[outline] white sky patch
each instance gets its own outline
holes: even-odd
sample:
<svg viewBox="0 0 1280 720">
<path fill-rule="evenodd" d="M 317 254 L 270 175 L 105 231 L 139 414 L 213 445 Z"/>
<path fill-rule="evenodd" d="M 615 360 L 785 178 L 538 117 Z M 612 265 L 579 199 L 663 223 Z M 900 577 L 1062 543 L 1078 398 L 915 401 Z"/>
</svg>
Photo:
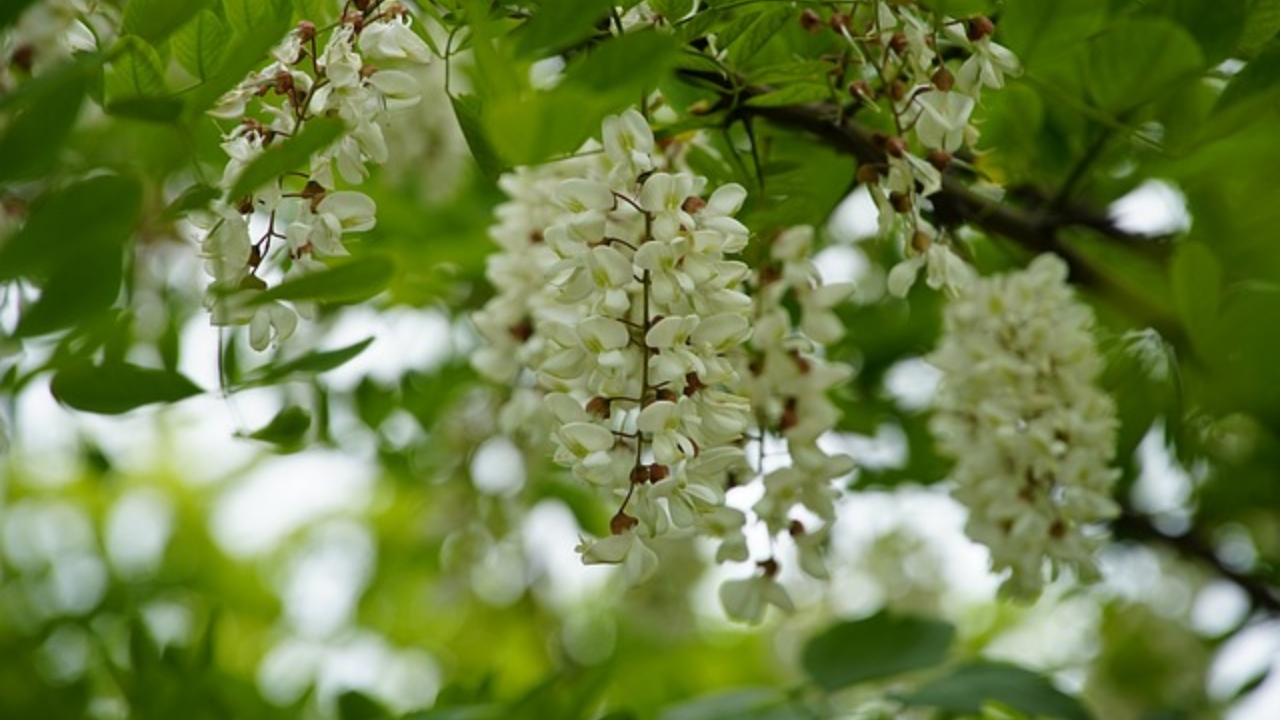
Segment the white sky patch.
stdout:
<svg viewBox="0 0 1280 720">
<path fill-rule="evenodd" d="M 1109 209 L 1109 215 L 1119 229 L 1139 235 L 1159 236 L 1183 232 L 1191 227 L 1191 219 L 1187 210 L 1185 197 L 1175 186 L 1160 180 L 1148 180 L 1112 204 Z"/>
<path fill-rule="evenodd" d="M 1208 584 L 1197 594 L 1192 609 L 1190 621 L 1192 628 L 1202 635 L 1209 637 L 1218 636 L 1239 626 L 1251 609 L 1248 596 L 1238 585 L 1222 580 L 1216 580 Z"/>
<path fill-rule="evenodd" d="M 903 409 L 910 411 L 920 410 L 929 405 L 933 398 L 942 375 L 940 370 L 920 358 L 908 358 L 893 365 L 887 372 L 884 381 L 885 387 Z"/>
<path fill-rule="evenodd" d="M 538 503 L 525 515 L 521 532 L 532 576 L 537 579 L 533 586 L 535 592 L 552 607 L 563 612 L 580 605 L 588 598 L 599 593 L 612 575 L 612 569 L 602 565 L 587 566 L 582 563 L 580 555 L 573 549 L 579 544 L 580 529 L 571 511 L 560 500 L 548 499 Z"/>
<path fill-rule="evenodd" d="M 813 259 L 814 264 L 818 270 L 822 281 L 826 285 L 844 282 L 857 282 L 867 274 L 870 268 L 870 264 L 866 257 L 858 250 L 852 247 L 841 245 L 831 245 L 820 251 Z"/>
<path fill-rule="evenodd" d="M 349 520 L 332 520 L 312 528 L 304 545 L 291 557 L 283 574 L 279 595 L 284 602 L 284 617 L 301 636 L 321 638 L 336 633 L 352 622 L 359 599 L 369 580 L 376 561 L 376 543 L 366 525 Z"/>
<path fill-rule="evenodd" d="M 443 365 L 454 353 L 453 330 L 449 317 L 441 311 L 430 309 L 396 308 L 381 310 L 361 306 L 344 311 L 336 326 L 325 334 L 325 349 L 345 347 L 371 337 L 375 339 L 358 357 L 324 375 L 326 384 L 338 390 L 346 390 L 354 387 L 366 375 L 384 383 L 396 382 L 407 371 L 429 371 Z"/>
<path fill-rule="evenodd" d="M 153 488 L 144 487 L 129 491 L 113 504 L 106 519 L 104 542 L 109 560 L 118 573 L 126 577 L 139 578 L 153 574 L 159 567 L 172 532 L 174 513 L 172 504 L 166 495 Z"/>
<path fill-rule="evenodd" d="M 827 230 L 831 238 L 837 242 L 850 243 L 873 237 L 878 234 L 878 211 L 868 191 L 865 186 L 859 186 L 844 199 L 837 207 L 830 218 Z"/>
<path fill-rule="evenodd" d="M 1207 688 L 1211 697 L 1222 699 L 1232 696 L 1245 684 L 1270 668 L 1272 672 L 1268 680 L 1227 714 L 1228 720 L 1263 720 L 1274 718 L 1274 709 L 1280 706 L 1280 676 L 1275 672 L 1280 661 L 1280 621 L 1272 620 L 1246 628 L 1230 639 L 1222 646 L 1210 667 L 1207 680 Z"/>
<path fill-rule="evenodd" d="M 291 532 L 321 517 L 332 514 L 359 513 L 369 504 L 375 479 L 375 469 L 342 453 L 313 449 L 303 454 L 270 459 L 255 467 L 219 497 L 211 513 L 211 531 L 220 546 L 232 557 L 243 558 L 270 550 Z"/>
<path fill-rule="evenodd" d="M 474 486 L 484 494 L 506 496 L 514 495 L 524 486 L 526 477 L 523 455 L 517 447 L 508 439 L 502 436 L 496 436 L 487 440 L 475 451 L 470 464 L 470 473 Z"/>
<path fill-rule="evenodd" d="M 1133 490 L 1132 501 L 1137 509 L 1147 514 L 1185 513 L 1190 495 L 1192 482 L 1188 474 L 1176 463 L 1166 447 L 1163 430 L 1157 427 L 1149 432 L 1139 445 L 1138 456 L 1141 472 Z"/>
</svg>

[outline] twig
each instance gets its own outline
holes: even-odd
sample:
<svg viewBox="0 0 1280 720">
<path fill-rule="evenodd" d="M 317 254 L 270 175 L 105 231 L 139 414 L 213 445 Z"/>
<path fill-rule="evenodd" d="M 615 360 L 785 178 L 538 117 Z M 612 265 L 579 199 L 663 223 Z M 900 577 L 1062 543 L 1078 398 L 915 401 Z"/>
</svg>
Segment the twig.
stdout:
<svg viewBox="0 0 1280 720">
<path fill-rule="evenodd" d="M 1168 535 L 1157 528 L 1148 517 L 1126 508 L 1113 524 L 1113 530 L 1118 537 L 1165 545 L 1176 551 L 1179 555 L 1197 560 L 1208 566 L 1218 575 L 1236 585 L 1247 594 L 1253 607 L 1273 615 L 1280 615 L 1280 590 L 1256 575 L 1240 571 L 1227 565 L 1218 555 L 1211 545 L 1194 529 L 1182 535 Z"/>
</svg>

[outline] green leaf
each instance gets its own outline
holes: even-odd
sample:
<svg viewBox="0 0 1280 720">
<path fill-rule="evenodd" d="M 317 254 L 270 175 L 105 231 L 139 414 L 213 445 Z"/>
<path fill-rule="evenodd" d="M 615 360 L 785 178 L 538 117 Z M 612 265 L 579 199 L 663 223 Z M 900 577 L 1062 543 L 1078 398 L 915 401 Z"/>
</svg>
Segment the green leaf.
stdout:
<svg viewBox="0 0 1280 720">
<path fill-rule="evenodd" d="M 131 0 L 125 5 L 121 30 L 121 35 L 136 35 L 153 44 L 165 39 L 199 12 L 209 0 L 184 0 L 180 3 L 169 0 Z"/>
<path fill-rule="evenodd" d="M 245 384 L 268 384 L 298 374 L 316 375 L 336 368 L 355 358 L 374 342 L 375 338 L 370 337 L 357 343 L 331 351 L 315 351 L 286 362 L 265 368 L 256 374 L 245 380 Z"/>
<path fill-rule="evenodd" d="M 29 106 L 9 122 L 0 139 L 0 157 L 5 158 L 0 164 L 0 182 L 38 177 L 46 173 L 54 166 L 60 151 L 76 122 L 88 85 L 86 75 L 77 72 L 60 75 L 56 82 L 45 87 L 36 95 L 29 98 Z"/>
<path fill-rule="evenodd" d="M 120 414 L 144 405 L 156 403 L 172 403 L 203 392 L 201 388 L 184 376 L 178 373 L 142 367 L 127 363 L 112 363 L 95 366 L 87 363 L 77 363 L 61 368 L 55 373 L 51 382 L 51 391 L 54 397 L 65 405 L 81 411 L 105 414 Z"/>
<path fill-rule="evenodd" d="M 202 80 L 213 74 L 219 66 L 226 46 L 231 37 L 231 32 L 217 15 L 210 11 L 204 9 L 189 22 L 180 28 L 170 41 L 175 57 L 180 65 L 194 76 Z"/>
<path fill-rule="evenodd" d="M 1148 10 L 1158 13 L 1176 22 L 1188 31 L 1195 39 L 1209 64 L 1215 64 L 1232 55 L 1241 39 L 1249 13 L 1250 0 L 1216 0 L 1209 2 L 1202 0 L 1159 0 L 1148 6 Z"/>
<path fill-rule="evenodd" d="M 1109 0 L 1072 0 L 1068 2 L 1020 2 L 1006 3 L 998 27 L 998 41 L 1006 45 L 1016 53 L 1023 66 L 1031 73 L 1043 67 L 1053 66 L 1074 58 L 1076 47 L 1098 29 L 1100 24 L 1109 14 Z"/>
<path fill-rule="evenodd" d="M 651 0 L 649 4 L 651 9 L 656 12 L 669 21 L 675 21 L 686 17 L 694 8 L 695 4 L 695 0 Z"/>
<path fill-rule="evenodd" d="M 23 276 L 29 277 L 48 276 L 64 262 L 73 262 L 81 255 L 97 247 L 119 247 L 130 237 L 140 209 L 142 190 L 137 181 L 119 176 L 101 175 L 71 185 L 46 197 L 34 207 L 24 226 L 0 248 L 0 281 Z"/>
<path fill-rule="evenodd" d="M 839 623 L 822 632 L 807 643 L 802 654 L 802 667 L 819 686 L 828 691 L 835 691 L 853 684 L 937 666 L 945 661 L 955 632 L 951 624 L 939 620 L 893 615 L 882 612 L 865 619 Z"/>
<path fill-rule="evenodd" d="M 751 688 L 731 691 L 694 700 L 662 710 L 658 720 L 802 720 L 811 716 L 797 707 L 779 690 L 767 688 Z"/>
<path fill-rule="evenodd" d="M 483 104 L 480 98 L 474 95 L 450 96 L 450 98 L 455 114 L 472 155 L 483 174 L 491 180 L 496 180 L 505 169 L 502 160 L 485 133 L 483 125 Z"/>
<path fill-rule="evenodd" d="M 15 23 L 25 10 L 36 2 L 36 0 L 6 0 L 6 2 L 0 4 L 0 31 Z"/>
<path fill-rule="evenodd" d="M 62 262 L 52 274 L 35 303 L 24 310 L 15 332 L 16 337 L 29 337 L 45 334 L 78 324 L 89 316 L 110 306 L 117 299 L 122 278 L 122 254 L 120 245 L 99 244 L 87 248 Z"/>
<path fill-rule="evenodd" d="M 1092 42 L 1089 51 L 1087 85 L 1096 104 L 1104 109 L 1117 114 L 1133 109 L 1159 97 L 1174 84 L 1193 80 L 1204 68 L 1204 60 L 1198 45 L 1186 30 L 1172 22 L 1161 18 L 1136 18 L 1117 22 Z"/>
<path fill-rule="evenodd" d="M 235 200 L 249 195 L 263 185 L 289 172 L 306 165 L 314 154 L 323 150 L 342 136 L 346 130 L 344 123 L 336 117 L 320 117 L 308 121 L 301 132 L 267 149 L 244 168 L 227 194 L 228 200 Z"/>
<path fill-rule="evenodd" d="M 221 192 L 218 188 L 201 183 L 190 185 L 184 190 L 162 210 L 162 217 L 167 219 L 174 220 L 186 214 L 191 211 L 205 208 L 212 202 L 220 197 Z"/>
<path fill-rule="evenodd" d="M 237 25 L 230 12 L 226 15 L 233 31 L 215 72 L 205 76 L 204 82 L 189 94 L 186 105 L 187 114 L 194 117 L 203 113 L 228 91 L 244 80 L 247 74 L 257 69 L 271 50 L 289 29 L 292 15 L 292 6 L 289 0 L 238 0 L 241 7 L 233 14 L 242 20 L 245 12 L 253 11 L 252 16 L 259 19 L 251 25 Z"/>
<path fill-rule="evenodd" d="M 812 103 L 830 99 L 832 90 L 824 84 L 807 83 L 790 85 L 775 91 L 752 97 L 747 101 L 745 105 L 756 107 L 774 107 Z"/>
<path fill-rule="evenodd" d="M 1220 262 L 1206 244 L 1195 242 L 1186 242 L 1179 245 L 1170 264 L 1171 286 L 1175 306 L 1198 352 L 1207 358 L 1214 352 L 1217 345 L 1217 323 L 1223 286 L 1223 272 Z"/>
<path fill-rule="evenodd" d="M 1215 108 L 1216 113 L 1244 100 L 1262 97 L 1280 87 L 1280 37 L 1266 44 L 1255 59 L 1250 62 L 1233 77 L 1222 92 Z"/>
<path fill-rule="evenodd" d="M 784 26 L 793 21 L 794 11 L 788 7 L 774 7 L 757 13 L 749 17 L 740 32 L 735 32 L 735 37 L 726 47 L 727 55 L 738 65 L 745 63 L 769 42 Z"/>
<path fill-rule="evenodd" d="M 292 13 L 292 0 L 222 0 L 223 14 L 232 30 L 239 32 L 249 32 L 265 24 L 278 24 L 283 15 L 286 26 Z"/>
<path fill-rule="evenodd" d="M 339 720 L 391 720 L 392 716 L 384 707 L 366 695 L 356 691 L 345 691 L 338 698 L 338 714 Z"/>
<path fill-rule="evenodd" d="M 995 0 L 931 0 L 920 3 L 937 13 L 955 18 L 967 18 L 977 15 L 991 15 L 995 9 Z"/>
<path fill-rule="evenodd" d="M 311 415 L 305 410 L 296 406 L 290 406 L 283 409 L 261 428 L 248 434 L 249 438 L 279 446 L 283 449 L 295 448 L 300 445 L 311 425 Z"/>
<path fill-rule="evenodd" d="M 328 303 L 349 303 L 363 301 L 376 295 L 386 288 L 395 273 L 395 263 L 385 256 L 368 256 L 342 263 L 324 271 L 304 275 L 284 282 L 253 297 L 249 302 L 257 304 L 276 300 L 309 301 Z"/>
<path fill-rule="evenodd" d="M 1265 43 L 1274 39 L 1276 34 L 1280 29 L 1280 0 L 1253 0 L 1250 6 L 1243 33 L 1239 41 L 1240 54 L 1246 58 L 1254 56 Z"/>
<path fill-rule="evenodd" d="M 979 713 L 986 702 L 996 701 L 1035 718 L 1054 718 L 1060 720 L 1090 720 L 1091 715 L 1078 700 L 1059 691 L 1044 677 L 1023 668 L 1003 663 L 982 661 L 963 666 L 943 677 L 925 685 L 903 697 L 902 701 L 909 705 L 932 707 L 958 713 Z"/>
<path fill-rule="evenodd" d="M 608 17 L 613 5 L 613 0 L 543 0 L 534 16 L 517 31 L 515 49 L 518 56 L 532 58 L 553 55 L 568 47 L 576 46 L 583 39 L 594 33 L 597 22 Z"/>
<path fill-rule="evenodd" d="M 107 112 L 115 114 L 121 104 L 126 108 L 134 107 L 127 102 L 141 98 L 152 99 L 166 98 L 168 94 L 163 78 L 163 65 L 156 50 L 144 40 L 136 36 L 127 36 L 119 40 L 114 58 L 107 68 L 104 81 L 104 94 Z"/>
<path fill-rule="evenodd" d="M 487 136 L 506 163 L 514 165 L 530 165 L 577 150 L 585 140 L 599 134 L 602 119 L 633 105 L 664 77 L 673 65 L 677 47 L 670 38 L 656 33 L 638 33 L 615 38 L 600 44 L 576 59 L 566 69 L 562 81 L 551 91 L 494 97 L 484 105 L 484 125 Z"/>
</svg>

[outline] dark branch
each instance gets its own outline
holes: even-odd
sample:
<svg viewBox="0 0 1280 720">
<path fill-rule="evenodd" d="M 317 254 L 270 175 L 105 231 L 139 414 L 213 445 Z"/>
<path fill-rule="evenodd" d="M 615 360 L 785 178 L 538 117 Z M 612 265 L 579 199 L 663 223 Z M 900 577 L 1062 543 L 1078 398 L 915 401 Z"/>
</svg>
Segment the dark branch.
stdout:
<svg viewBox="0 0 1280 720">
<path fill-rule="evenodd" d="M 971 225 L 991 235 L 1007 239 L 1030 253 L 1054 252 L 1069 264 L 1072 282 L 1087 288 L 1121 308 L 1138 323 L 1152 327 L 1181 349 L 1189 349 L 1182 326 L 1165 309 L 1155 306 L 1109 276 L 1060 236 L 1063 229 L 1086 229 L 1125 246 L 1140 257 L 1163 263 L 1169 247 L 1150 238 L 1122 231 L 1105 215 L 1066 202 L 1056 207 L 1047 202 L 1028 208 L 977 193 L 962 176 L 952 172 L 943 177 L 942 190 L 930 196 L 936 220 L 945 225 Z M 873 132 L 831 103 L 814 103 L 788 106 L 756 107 L 745 104 L 749 98 L 769 92 L 769 88 L 757 86 L 737 86 L 727 77 L 711 71 L 681 70 L 683 78 L 718 91 L 722 95 L 721 109 L 729 109 L 729 121 L 763 118 L 779 126 L 812 134 L 837 150 L 851 155 L 861 164 L 885 164 L 887 160 L 882 144 L 875 141 Z"/>
<path fill-rule="evenodd" d="M 1229 566 L 1221 559 L 1211 545 L 1194 529 L 1182 535 L 1168 535 L 1154 525 L 1149 517 L 1127 509 L 1113 524 L 1113 529 L 1118 539 L 1130 539 L 1166 545 L 1182 556 L 1196 560 L 1208 566 L 1213 572 L 1241 588 L 1248 596 L 1253 607 L 1273 615 L 1280 615 L 1280 591 L 1255 575 L 1243 572 Z"/>
</svg>

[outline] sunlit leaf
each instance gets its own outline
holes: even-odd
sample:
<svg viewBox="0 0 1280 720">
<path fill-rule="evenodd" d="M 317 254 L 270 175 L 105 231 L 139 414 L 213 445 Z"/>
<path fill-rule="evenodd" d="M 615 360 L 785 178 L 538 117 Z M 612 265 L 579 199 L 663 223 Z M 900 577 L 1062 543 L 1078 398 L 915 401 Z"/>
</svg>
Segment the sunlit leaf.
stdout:
<svg viewBox="0 0 1280 720">
<path fill-rule="evenodd" d="M 209 0 L 184 0 L 180 3 L 169 0 L 131 0 L 124 7 L 123 22 L 120 32 L 124 35 L 135 35 L 151 43 L 156 43 L 168 37 L 185 23 L 202 10 Z"/>
<path fill-rule="evenodd" d="M 202 10 L 192 20 L 181 27 L 172 37 L 171 44 L 175 56 L 181 66 L 197 78 L 203 79 L 209 76 L 218 68 L 231 33 L 220 18 L 209 10 Z"/>
</svg>

